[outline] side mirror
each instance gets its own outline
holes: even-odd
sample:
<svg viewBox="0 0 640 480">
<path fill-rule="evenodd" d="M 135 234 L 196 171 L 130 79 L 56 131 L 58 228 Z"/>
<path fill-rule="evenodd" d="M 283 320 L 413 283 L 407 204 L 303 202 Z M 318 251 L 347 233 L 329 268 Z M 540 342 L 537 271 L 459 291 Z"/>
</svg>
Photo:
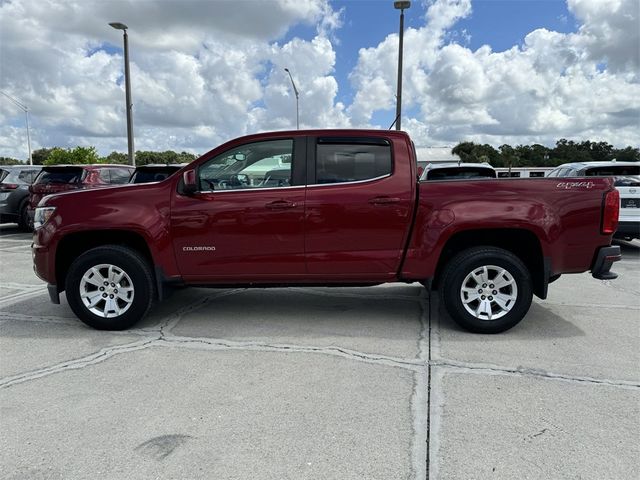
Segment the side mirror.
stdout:
<svg viewBox="0 0 640 480">
<path fill-rule="evenodd" d="M 183 190 L 184 194 L 188 195 L 192 195 L 198 191 L 198 188 L 196 176 L 196 172 L 193 168 L 183 173 L 183 185 L 184 183 Z"/>
</svg>

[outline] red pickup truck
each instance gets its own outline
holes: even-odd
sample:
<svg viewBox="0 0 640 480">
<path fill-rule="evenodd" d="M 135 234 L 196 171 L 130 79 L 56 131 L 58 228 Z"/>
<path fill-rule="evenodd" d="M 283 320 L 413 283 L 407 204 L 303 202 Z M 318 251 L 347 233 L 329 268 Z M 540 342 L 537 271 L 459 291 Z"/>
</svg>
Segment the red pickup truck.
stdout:
<svg viewBox="0 0 640 480">
<path fill-rule="evenodd" d="M 414 145 L 405 132 L 361 130 L 314 130 L 265 133 L 237 138 L 214 149 L 162 182 L 55 194 L 42 199 L 36 211 L 33 253 L 36 274 L 48 284 L 51 300 L 58 304 L 61 291 L 80 320 L 97 329 L 126 329 L 142 318 L 155 300 L 162 300 L 171 288 L 186 285 L 217 287 L 266 287 L 296 285 L 368 286 L 389 282 L 419 282 L 439 292 L 450 315 L 462 326 L 474 332 L 496 333 L 515 326 L 528 312 L 533 294 L 545 299 L 548 285 L 562 274 L 590 271 L 596 279 L 614 279 L 611 264 L 620 259 L 620 248 L 610 244 L 618 222 L 619 197 L 611 178 L 434 180 L 419 182 Z"/>
</svg>

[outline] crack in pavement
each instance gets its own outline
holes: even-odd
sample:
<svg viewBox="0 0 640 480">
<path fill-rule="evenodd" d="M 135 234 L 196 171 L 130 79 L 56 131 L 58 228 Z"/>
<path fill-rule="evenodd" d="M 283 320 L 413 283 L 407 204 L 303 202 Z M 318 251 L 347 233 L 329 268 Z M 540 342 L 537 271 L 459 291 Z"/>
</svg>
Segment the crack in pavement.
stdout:
<svg viewBox="0 0 640 480">
<path fill-rule="evenodd" d="M 0 312 L 0 319 L 7 321 L 27 322 L 46 323 L 73 326 L 80 326 L 79 320 L 69 318 L 53 316 L 37 316 L 24 314 L 4 312 Z"/>
<path fill-rule="evenodd" d="M 4 308 L 29 298 L 44 294 L 46 293 L 46 288 L 39 286 L 36 288 L 19 292 L 18 293 L 6 296 L 0 299 L 0 306 Z"/>
<path fill-rule="evenodd" d="M 617 309 L 636 310 L 640 310 L 640 306 L 629 305 L 609 304 L 582 303 L 557 302 L 548 301 L 542 302 L 536 302 L 537 305 L 545 306 L 546 305 L 551 305 L 567 307 L 574 307 L 597 308 L 608 308 Z"/>
<path fill-rule="evenodd" d="M 595 385 L 602 385 L 612 387 L 628 389 L 640 389 L 640 382 L 636 382 L 624 380 L 604 379 L 582 376 L 576 376 L 564 374 L 560 374 L 543 370 L 519 366 L 517 367 L 505 367 L 486 364 L 468 363 L 445 359 L 439 359 L 430 361 L 430 366 L 447 369 L 451 372 L 490 375 L 501 375 L 525 377 L 531 377 Z"/>
<path fill-rule="evenodd" d="M 188 315 L 204 307 L 215 299 L 240 293 L 247 289 L 236 289 L 198 299 L 158 320 L 156 325 L 109 334 L 141 335 L 145 338 L 130 343 L 104 348 L 83 357 L 0 379 L 0 389 L 63 372 L 97 365 L 115 356 L 155 347 L 195 349 L 199 350 L 222 351 L 226 350 L 267 352 L 324 354 L 375 365 L 400 368 L 413 372 L 413 387 L 410 400 L 410 406 L 412 418 L 411 457 L 412 476 L 417 479 L 437 478 L 438 472 L 439 436 L 445 399 L 442 387 L 444 376 L 450 374 L 502 375 L 561 381 L 626 389 L 640 389 L 640 382 L 569 375 L 519 366 L 513 367 L 451 360 L 440 356 L 440 317 L 437 313 L 437 301 L 426 289 L 418 297 L 391 294 L 371 295 L 352 292 L 334 292 L 316 291 L 304 288 L 291 288 L 297 292 L 322 296 L 374 299 L 393 299 L 414 301 L 420 305 L 420 332 L 417 340 L 418 354 L 416 358 L 403 358 L 358 351 L 338 346 L 324 346 L 284 344 L 254 341 L 236 341 L 218 338 L 177 336 L 171 332 Z M 0 322 L 12 321 L 38 322 L 79 326 L 76 320 L 53 316 L 46 317 L 0 312 Z"/>
<path fill-rule="evenodd" d="M 14 385 L 32 380 L 57 373 L 75 369 L 79 369 L 102 362 L 115 355 L 126 353 L 147 348 L 151 344 L 158 341 L 157 339 L 146 339 L 118 346 L 104 348 L 92 354 L 77 359 L 66 361 L 47 367 L 20 374 L 7 377 L 0 379 L 0 389 L 9 387 Z"/>
<path fill-rule="evenodd" d="M 423 361 L 415 359 L 405 359 L 377 354 L 366 353 L 337 346 L 317 346 L 255 342 L 242 342 L 223 339 L 202 337 L 190 337 L 170 335 L 165 335 L 160 338 L 159 345 L 168 346 L 176 346 L 195 349 L 220 351 L 225 350 L 266 351 L 273 352 L 318 353 L 341 357 L 366 363 L 402 368 L 413 371 L 425 370 L 426 365 Z"/>
<path fill-rule="evenodd" d="M 423 368 L 414 373 L 414 382 L 410 403 L 413 421 L 413 433 L 411 445 L 411 453 L 413 477 L 417 479 L 428 478 L 429 462 L 429 405 L 430 371 L 429 363 L 430 349 L 430 314 L 428 292 L 425 288 L 419 298 L 419 302 L 421 310 L 420 319 L 420 332 L 417 342 L 418 359 Z"/>
<path fill-rule="evenodd" d="M 0 288 L 13 289 L 21 290 L 25 290 L 42 289 L 43 285 L 41 284 L 28 284 L 16 282 L 0 282 Z"/>
<path fill-rule="evenodd" d="M 113 331 L 108 334 L 121 335 L 139 335 L 147 338 L 131 344 L 106 348 L 82 358 L 6 378 L 0 379 L 0 388 L 15 384 L 17 378 L 31 379 L 59 372 L 68 362 L 74 369 L 95 364 L 94 357 L 106 359 L 112 357 L 112 352 L 125 353 L 154 345 L 215 350 L 241 350 L 327 354 L 369 363 L 408 369 L 419 375 L 416 381 L 425 382 L 423 377 L 426 373 L 427 390 L 429 390 L 429 382 L 428 371 L 433 367 L 453 372 L 494 375 L 515 375 L 625 388 L 640 388 L 640 383 L 623 380 L 603 379 L 593 377 L 575 376 L 522 367 L 514 367 L 462 362 L 439 357 L 439 337 L 440 320 L 436 329 L 431 327 L 432 313 L 429 298 L 400 296 L 404 299 L 411 299 L 419 304 L 422 312 L 420 317 L 421 329 L 418 341 L 418 358 L 405 358 L 362 352 L 338 346 L 324 346 L 285 344 L 252 341 L 242 342 L 216 338 L 178 336 L 171 333 L 187 314 L 194 312 L 217 298 L 238 294 L 247 289 L 236 289 L 197 300 L 169 315 L 155 326 L 123 331 Z M 19 314 L 0 312 L 0 320 L 38 322 L 78 326 L 79 322 L 63 317 L 41 317 Z M 416 397 L 412 402 L 412 408 L 417 410 L 422 401 L 418 396 L 417 389 L 414 393 Z M 371 298 L 371 296 L 354 293 L 340 293 L 338 296 L 361 297 Z M 126 346 L 141 344 L 145 346 L 129 350 Z M 335 296 L 329 292 L 313 292 L 320 295 Z M 373 298 L 388 297 L 398 299 L 398 295 L 386 295 Z M 423 427 L 417 425 L 417 432 Z"/>
</svg>

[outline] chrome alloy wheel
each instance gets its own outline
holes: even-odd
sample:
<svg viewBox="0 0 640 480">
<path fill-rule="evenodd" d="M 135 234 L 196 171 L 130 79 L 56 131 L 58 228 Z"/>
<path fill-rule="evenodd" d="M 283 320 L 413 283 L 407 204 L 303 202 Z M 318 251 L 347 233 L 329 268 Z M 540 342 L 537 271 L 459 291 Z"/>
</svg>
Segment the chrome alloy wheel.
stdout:
<svg viewBox="0 0 640 480">
<path fill-rule="evenodd" d="M 475 269 L 466 276 L 461 286 L 460 295 L 465 310 L 478 319 L 487 321 L 499 319 L 511 311 L 516 302 L 518 294 L 517 284 L 513 276 L 504 268 L 493 265 L 485 265 Z"/>
<path fill-rule="evenodd" d="M 132 280 L 126 272 L 117 266 L 109 264 L 99 264 L 88 269 L 82 277 L 79 286 L 80 296 L 85 307 L 95 315 L 106 318 L 113 318 L 122 315 L 131 307 L 134 297 L 134 288 Z"/>
</svg>

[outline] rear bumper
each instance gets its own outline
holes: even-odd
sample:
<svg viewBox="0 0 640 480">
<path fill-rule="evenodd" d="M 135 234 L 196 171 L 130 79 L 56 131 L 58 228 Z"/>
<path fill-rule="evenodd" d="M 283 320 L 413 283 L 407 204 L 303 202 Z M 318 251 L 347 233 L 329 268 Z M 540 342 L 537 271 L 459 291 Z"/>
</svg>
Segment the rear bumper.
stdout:
<svg viewBox="0 0 640 480">
<path fill-rule="evenodd" d="M 621 260 L 621 252 L 619 246 L 610 246 L 606 247 L 601 247 L 598 251 L 592 269 L 592 276 L 597 279 L 604 280 L 611 280 L 617 278 L 617 274 L 610 271 L 612 264 L 617 261 Z"/>
<path fill-rule="evenodd" d="M 618 227 L 614 236 L 619 237 L 625 237 L 640 238 L 640 222 L 626 221 L 619 221 Z"/>
</svg>

